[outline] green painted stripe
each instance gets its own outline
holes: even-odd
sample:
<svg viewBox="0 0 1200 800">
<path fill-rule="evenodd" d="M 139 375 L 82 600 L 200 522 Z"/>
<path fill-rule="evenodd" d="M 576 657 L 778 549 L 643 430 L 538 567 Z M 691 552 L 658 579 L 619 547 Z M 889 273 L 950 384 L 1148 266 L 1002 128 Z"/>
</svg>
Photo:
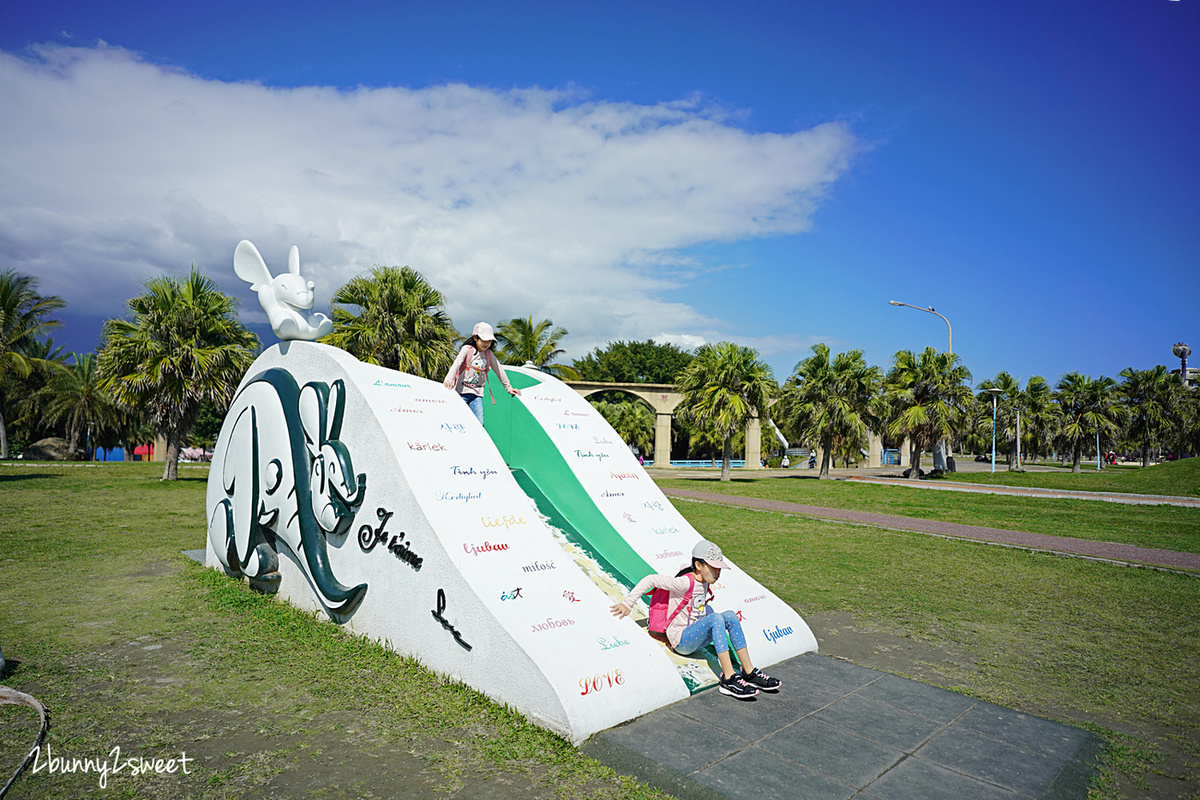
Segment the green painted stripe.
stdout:
<svg viewBox="0 0 1200 800">
<path fill-rule="evenodd" d="M 518 398 L 510 397 L 493 374 L 489 374 L 489 389 L 495 400 L 485 394 L 485 427 L 516 478 L 546 516 L 573 542 L 587 551 L 598 563 L 629 588 L 654 571 L 631 547 L 600 511 L 546 431 Z M 509 372 L 510 383 L 519 390 L 539 384 L 537 378 Z"/>
</svg>

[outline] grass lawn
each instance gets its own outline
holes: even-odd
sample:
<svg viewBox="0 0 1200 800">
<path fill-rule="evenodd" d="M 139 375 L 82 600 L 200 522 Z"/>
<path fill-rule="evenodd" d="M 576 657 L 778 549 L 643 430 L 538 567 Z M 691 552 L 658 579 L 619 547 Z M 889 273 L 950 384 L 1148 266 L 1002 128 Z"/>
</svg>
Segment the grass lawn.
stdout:
<svg viewBox="0 0 1200 800">
<path fill-rule="evenodd" d="M 336 626 L 261 595 L 180 555 L 182 550 L 204 547 L 206 469 L 181 467 L 179 483 L 160 483 L 161 465 L 113 464 L 101 466 L 0 465 L 0 588 L 0 638 L 6 658 L 21 662 L 2 683 L 37 696 L 52 712 L 51 755 L 103 759 L 118 745 L 122 757 L 175 758 L 187 752 L 190 774 L 112 775 L 102 790 L 96 774 L 24 773 L 9 798 L 120 797 L 427 797 L 434 796 L 651 798 L 665 796 L 580 755 L 569 743 L 463 686 L 438 678 L 414 661 L 342 632 Z M 29 710 L 0 705 L 0 780 L 6 780 L 32 744 L 38 726 Z"/>
<path fill-rule="evenodd" d="M 926 664 L 913 677 L 1024 711 L 1077 724 L 1100 731 L 1111 745 L 1113 762 L 1093 797 L 1191 797 L 1200 791 L 1200 641 L 1200 578 L 1128 568 L 972 543 L 686 501 L 675 502 L 694 527 L 717 542 L 738 564 L 806 616 L 823 611 L 847 611 L 880 631 L 934 643 L 953 656 Z"/>
<path fill-rule="evenodd" d="M 0 587 L 0 639 L 7 657 L 21 662 L 2 682 L 41 698 L 54 713 L 49 742 L 55 755 L 102 758 L 118 745 L 128 757 L 192 757 L 191 775 L 117 775 L 101 790 L 95 774 L 25 774 L 10 798 L 110 797 L 413 797 L 438 796 L 639 798 L 664 796 L 616 774 L 472 690 L 436 677 L 414 662 L 189 562 L 179 551 L 203 547 L 206 469 L 181 468 L 181 482 L 160 483 L 161 465 L 118 464 L 99 466 L 0 465 Z M 805 614 L 843 610 L 884 631 L 939 644 L 957 655 L 922 666 L 917 677 L 1029 712 L 1093 726 L 1111 743 L 1113 761 L 1094 797 L 1172 796 L 1200 791 L 1193 765 L 1200 762 L 1200 579 L 908 534 L 693 503 L 678 503 L 686 516 L 759 580 Z M 0 765 L 17 765 L 37 729 L 28 710 L 0 705 Z M 957 494 L 893 489 L 949 501 Z"/>
<path fill-rule="evenodd" d="M 1083 464 L 1081 474 L 1072 474 L 1069 467 L 1048 472 L 1009 472 L 1004 465 L 997 464 L 997 472 L 948 473 L 940 478 L 947 481 L 1027 487 L 1188 497 L 1200 497 L 1200 458 L 1191 458 L 1143 468 L 1139 465 L 1125 465 L 1107 466 L 1101 471 L 1095 470 L 1095 464 Z"/>
<path fill-rule="evenodd" d="M 660 486 L 696 490 L 827 507 L 939 520 L 950 522 L 1188 552 L 1200 554 L 1200 509 L 1175 506 L 1126 505 L 1099 501 L 1028 497 L 942 491 L 835 480 L 820 481 L 813 477 L 758 478 L 741 476 L 724 483 L 715 477 L 698 479 L 655 479 Z M 1150 469 L 1174 471 L 1186 479 L 1195 474 L 1200 481 L 1200 459 L 1193 459 Z M 1012 480 L 1028 481 L 1022 485 L 1042 486 L 1051 481 L 1081 477 L 1043 473 L 1013 474 Z M 1174 477 L 1164 484 L 1179 490 L 1180 478 Z M 974 482 L 979 473 L 961 476 Z"/>
</svg>

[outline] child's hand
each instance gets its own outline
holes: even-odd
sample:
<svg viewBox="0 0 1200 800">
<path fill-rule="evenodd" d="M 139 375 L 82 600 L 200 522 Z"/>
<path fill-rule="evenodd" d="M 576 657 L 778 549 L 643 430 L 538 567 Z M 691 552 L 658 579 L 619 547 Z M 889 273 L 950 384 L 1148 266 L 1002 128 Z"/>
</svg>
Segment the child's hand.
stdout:
<svg viewBox="0 0 1200 800">
<path fill-rule="evenodd" d="M 508 393 L 513 396 L 518 396 L 521 394 L 520 390 L 514 387 L 510 387 L 508 390 Z"/>
<path fill-rule="evenodd" d="M 629 608 L 622 603 L 617 603 L 610 607 L 611 614 L 615 617 L 619 618 L 623 618 L 627 616 L 631 613 Z"/>
</svg>

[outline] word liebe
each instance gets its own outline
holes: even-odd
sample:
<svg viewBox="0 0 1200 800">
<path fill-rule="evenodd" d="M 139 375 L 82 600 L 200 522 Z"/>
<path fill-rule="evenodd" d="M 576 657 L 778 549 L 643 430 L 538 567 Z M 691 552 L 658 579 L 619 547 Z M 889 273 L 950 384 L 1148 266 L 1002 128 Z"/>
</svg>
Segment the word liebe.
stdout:
<svg viewBox="0 0 1200 800">
<path fill-rule="evenodd" d="M 602 637 L 596 639 L 602 650 L 607 650 L 629 645 L 629 641 L 615 637 L 610 641 Z"/>
<path fill-rule="evenodd" d="M 515 525 L 526 525 L 526 521 L 523 517 L 512 515 L 504 515 L 500 517 L 496 517 L 480 516 L 481 524 L 485 527 L 499 527 L 508 528 Z"/>
<path fill-rule="evenodd" d="M 506 543 L 502 543 L 492 544 L 486 541 L 480 546 L 464 543 L 463 547 L 465 552 L 478 556 L 481 553 L 506 551 L 510 546 Z"/>
<path fill-rule="evenodd" d="M 624 681 L 621 670 L 617 669 L 606 673 L 581 678 L 578 682 L 582 690 L 579 694 L 584 695 L 595 693 L 607 688 L 612 688 L 623 685 Z"/>
<path fill-rule="evenodd" d="M 790 627 L 781 628 L 777 625 L 773 631 L 763 629 L 763 633 L 770 642 L 774 643 L 778 639 L 793 633 L 793 629 Z"/>
<path fill-rule="evenodd" d="M 473 467 L 468 467 L 464 468 L 459 466 L 454 466 L 451 468 L 452 474 L 462 476 L 477 476 L 484 480 L 489 476 L 498 474 L 496 469 L 482 468 L 477 470 Z"/>
<path fill-rule="evenodd" d="M 567 618 L 556 620 L 548 618 L 544 623 L 536 623 L 532 625 L 532 632 L 535 633 L 574 625 L 576 621 Z"/>
</svg>

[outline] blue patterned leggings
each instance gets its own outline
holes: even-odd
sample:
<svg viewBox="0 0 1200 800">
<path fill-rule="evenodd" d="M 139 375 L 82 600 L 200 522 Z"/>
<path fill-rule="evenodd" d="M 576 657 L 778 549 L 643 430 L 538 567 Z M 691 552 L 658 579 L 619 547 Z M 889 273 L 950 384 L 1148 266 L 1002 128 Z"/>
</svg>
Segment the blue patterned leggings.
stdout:
<svg viewBox="0 0 1200 800">
<path fill-rule="evenodd" d="M 680 637 L 679 643 L 675 648 L 676 652 L 686 655 L 692 653 L 711 642 L 718 654 L 732 649 L 736 651 L 746 647 L 746 641 L 739 621 L 735 612 L 727 610 L 719 613 L 710 613 L 685 628 Z"/>
</svg>

